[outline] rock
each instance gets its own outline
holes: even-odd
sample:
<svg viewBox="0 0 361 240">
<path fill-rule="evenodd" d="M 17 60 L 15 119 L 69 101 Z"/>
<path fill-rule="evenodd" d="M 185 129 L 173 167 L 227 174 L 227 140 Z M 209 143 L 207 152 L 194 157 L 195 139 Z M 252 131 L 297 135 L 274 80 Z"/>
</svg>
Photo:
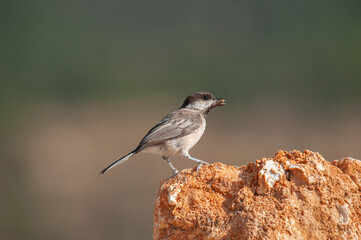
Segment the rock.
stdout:
<svg viewBox="0 0 361 240">
<path fill-rule="evenodd" d="M 230 166 L 220 163 L 202 166 L 198 176 L 195 168 L 183 170 L 177 175 L 162 182 L 155 202 L 153 239 L 282 239 L 361 239 L 361 191 L 360 187 L 361 171 L 361 161 L 347 158 L 329 163 L 320 154 L 306 150 L 302 153 L 298 151 L 278 151 L 274 158 L 264 158 L 248 165 L 239 167 Z"/>
<path fill-rule="evenodd" d="M 353 158 L 348 157 L 340 160 L 335 160 L 331 163 L 335 166 L 341 169 L 345 174 L 349 175 L 358 187 L 359 191 L 361 191 L 361 161 Z"/>
</svg>

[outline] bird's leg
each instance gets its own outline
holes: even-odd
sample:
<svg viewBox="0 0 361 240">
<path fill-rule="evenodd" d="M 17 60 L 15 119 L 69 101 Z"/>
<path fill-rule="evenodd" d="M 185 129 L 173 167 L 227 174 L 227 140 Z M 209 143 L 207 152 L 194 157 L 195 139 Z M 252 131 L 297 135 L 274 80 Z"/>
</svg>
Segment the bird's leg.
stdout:
<svg viewBox="0 0 361 240">
<path fill-rule="evenodd" d="M 173 171 L 173 176 L 174 176 L 180 172 L 172 165 L 172 164 L 169 159 L 169 157 L 163 156 L 162 158 L 167 162 L 172 169 Z"/>
<path fill-rule="evenodd" d="M 204 164 L 208 165 L 209 163 L 204 161 L 190 156 L 191 155 L 189 155 L 184 156 L 189 159 L 197 162 L 198 164 L 197 169 L 197 173 L 199 176 L 199 170 L 203 164 Z"/>
</svg>

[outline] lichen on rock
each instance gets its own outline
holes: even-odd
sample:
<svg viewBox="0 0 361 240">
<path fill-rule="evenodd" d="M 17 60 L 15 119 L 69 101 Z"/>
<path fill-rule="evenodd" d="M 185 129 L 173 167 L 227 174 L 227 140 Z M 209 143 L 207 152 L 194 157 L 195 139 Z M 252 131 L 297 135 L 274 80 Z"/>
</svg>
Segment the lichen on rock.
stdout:
<svg viewBox="0 0 361 240">
<path fill-rule="evenodd" d="M 154 217 L 154 239 L 361 239 L 361 161 L 348 158 L 329 163 L 318 153 L 305 150 L 304 152 L 294 151 L 278 151 L 273 158 L 263 158 L 245 166 L 238 167 L 230 166 L 220 163 L 202 166 L 198 176 L 195 168 L 183 170 L 176 176 L 163 181 L 155 202 Z"/>
</svg>

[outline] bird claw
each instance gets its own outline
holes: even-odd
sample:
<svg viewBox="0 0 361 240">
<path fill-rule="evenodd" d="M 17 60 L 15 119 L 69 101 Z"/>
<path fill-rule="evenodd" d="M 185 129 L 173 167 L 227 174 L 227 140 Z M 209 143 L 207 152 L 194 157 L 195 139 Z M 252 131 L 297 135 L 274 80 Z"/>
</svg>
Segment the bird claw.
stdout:
<svg viewBox="0 0 361 240">
<path fill-rule="evenodd" d="M 204 162 L 200 162 L 197 166 L 196 170 L 197 172 L 198 177 L 199 175 L 199 171 L 202 166 L 202 165 L 206 164 L 207 165 L 210 163 Z"/>
<path fill-rule="evenodd" d="M 199 163 L 196 169 L 197 173 L 198 177 L 199 175 L 199 170 L 203 164 L 204 163 L 200 163 L 200 165 Z"/>
<path fill-rule="evenodd" d="M 173 177 L 177 175 L 179 172 L 176 168 L 174 171 L 173 169 Z"/>
</svg>

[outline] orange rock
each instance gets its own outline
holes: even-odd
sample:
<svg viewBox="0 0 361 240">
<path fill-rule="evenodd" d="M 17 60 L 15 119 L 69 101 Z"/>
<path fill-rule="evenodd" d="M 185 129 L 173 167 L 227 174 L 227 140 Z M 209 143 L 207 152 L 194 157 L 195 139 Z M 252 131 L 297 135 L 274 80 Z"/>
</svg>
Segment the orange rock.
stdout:
<svg viewBox="0 0 361 240">
<path fill-rule="evenodd" d="M 349 175 L 358 187 L 361 192 L 361 161 L 353 158 L 348 157 L 339 160 L 335 160 L 331 163 L 342 170 L 345 174 Z"/>
<path fill-rule="evenodd" d="M 361 161 L 348 158 L 329 163 L 319 154 L 307 150 L 302 153 L 298 151 L 278 151 L 274 158 L 265 158 L 241 167 L 228 166 L 221 163 L 201 166 L 198 177 L 195 168 L 183 170 L 177 175 L 162 182 L 155 202 L 154 219 L 154 239 L 283 239 L 361 239 L 361 191 L 360 187 L 361 171 Z"/>
</svg>

